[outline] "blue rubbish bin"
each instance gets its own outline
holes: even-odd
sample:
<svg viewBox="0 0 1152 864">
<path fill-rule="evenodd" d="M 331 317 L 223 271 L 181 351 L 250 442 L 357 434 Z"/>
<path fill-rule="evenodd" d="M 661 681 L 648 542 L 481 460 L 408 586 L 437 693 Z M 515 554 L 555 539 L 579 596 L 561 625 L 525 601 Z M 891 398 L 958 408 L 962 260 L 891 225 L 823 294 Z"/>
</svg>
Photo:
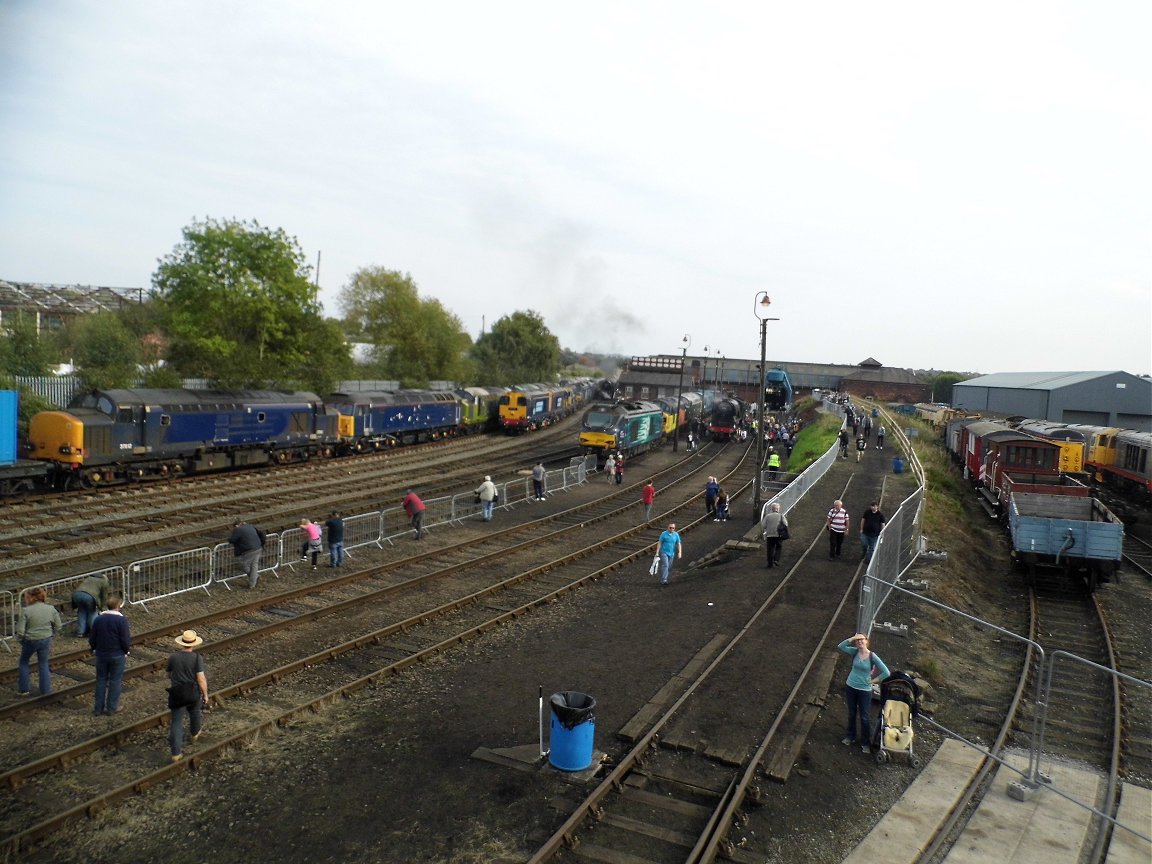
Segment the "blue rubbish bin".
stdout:
<svg viewBox="0 0 1152 864">
<path fill-rule="evenodd" d="M 892 471 L 897 474 L 903 473 L 905 465 L 904 461 L 899 457 L 894 457 L 892 461 Z"/>
<path fill-rule="evenodd" d="M 551 695 L 551 716 L 549 762 L 552 766 L 565 771 L 582 771 L 592 764 L 596 700 L 592 696 L 574 691 L 565 691 Z"/>
</svg>

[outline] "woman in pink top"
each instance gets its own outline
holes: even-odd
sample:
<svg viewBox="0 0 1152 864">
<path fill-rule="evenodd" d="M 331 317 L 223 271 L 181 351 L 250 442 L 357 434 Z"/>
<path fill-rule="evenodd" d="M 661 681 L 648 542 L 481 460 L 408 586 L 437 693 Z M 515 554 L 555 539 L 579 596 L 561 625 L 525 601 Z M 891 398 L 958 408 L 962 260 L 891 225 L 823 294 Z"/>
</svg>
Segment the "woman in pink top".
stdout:
<svg viewBox="0 0 1152 864">
<path fill-rule="evenodd" d="M 319 555 L 322 549 L 321 538 L 321 526 L 304 517 L 298 525 L 305 533 L 305 539 L 301 551 L 301 561 L 306 562 L 310 553 L 312 569 L 316 570 Z"/>
</svg>

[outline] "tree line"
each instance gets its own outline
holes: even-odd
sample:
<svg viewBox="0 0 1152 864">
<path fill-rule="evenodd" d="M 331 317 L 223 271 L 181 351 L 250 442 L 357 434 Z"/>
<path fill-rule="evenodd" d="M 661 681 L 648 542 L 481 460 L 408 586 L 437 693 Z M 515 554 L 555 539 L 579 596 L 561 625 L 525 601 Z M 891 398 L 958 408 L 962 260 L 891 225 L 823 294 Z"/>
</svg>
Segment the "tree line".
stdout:
<svg viewBox="0 0 1152 864">
<path fill-rule="evenodd" d="M 18 314 L 4 317 L 5 339 L 0 340 L 0 376 L 45 376 L 58 364 L 71 363 L 86 387 L 178 387 L 184 378 L 201 378 L 220 388 L 304 389 L 326 395 L 343 380 L 357 378 L 396 380 L 404 387 L 424 387 L 434 380 L 456 381 L 462 386 L 549 381 L 576 356 L 564 351 L 539 314 L 531 310 L 511 312 L 473 341 L 457 316 L 435 299 L 423 296 L 411 274 L 371 265 L 354 273 L 338 295 L 339 317 L 325 317 L 310 267 L 296 238 L 253 221 L 204 219 L 182 229 L 182 241 L 156 264 L 150 295 L 119 310 L 75 315 L 57 332 L 38 332 L 34 317 Z M 367 359 L 353 359 L 352 343 L 370 345 Z"/>
</svg>

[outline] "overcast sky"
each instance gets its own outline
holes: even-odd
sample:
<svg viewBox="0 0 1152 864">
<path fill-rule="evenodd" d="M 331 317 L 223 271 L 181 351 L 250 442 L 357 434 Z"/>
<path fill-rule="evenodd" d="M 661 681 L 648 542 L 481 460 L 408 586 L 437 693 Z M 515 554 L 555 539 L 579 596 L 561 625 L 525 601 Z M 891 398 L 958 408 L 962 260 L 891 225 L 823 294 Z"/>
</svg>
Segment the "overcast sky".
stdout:
<svg viewBox="0 0 1152 864">
<path fill-rule="evenodd" d="M 355 270 L 373 264 L 410 273 L 423 296 L 438 299 L 472 333 L 517 310 L 536 309 L 566 348 L 626 354 L 677 353 L 689 333 L 693 355 L 717 348 L 726 357 L 758 357 L 757 291 L 771 294 L 768 357 L 781 360 L 855 364 L 871 355 L 886 365 L 971 371 L 1152 370 L 1152 5 L 1145 0 L 944 3 L 404 2 L 0 0 L 0 279 L 147 288 L 157 264 L 196 218 L 255 220 L 294 235 L 318 273 L 325 313 L 338 316 L 338 293 Z"/>
</svg>

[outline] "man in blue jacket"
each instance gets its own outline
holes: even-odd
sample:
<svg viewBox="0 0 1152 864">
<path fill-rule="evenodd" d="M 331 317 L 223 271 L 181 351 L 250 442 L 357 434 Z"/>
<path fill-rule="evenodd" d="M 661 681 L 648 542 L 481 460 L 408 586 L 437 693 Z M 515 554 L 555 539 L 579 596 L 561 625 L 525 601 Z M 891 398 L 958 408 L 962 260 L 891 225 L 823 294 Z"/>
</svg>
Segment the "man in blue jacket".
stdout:
<svg viewBox="0 0 1152 864">
<path fill-rule="evenodd" d="M 96 657 L 96 678 L 94 715 L 111 715 L 121 712 L 119 702 L 127 656 L 130 652 L 131 638 L 129 622 L 120 611 L 122 600 L 120 596 L 114 594 L 109 596 L 107 603 L 108 609 L 97 616 L 90 629 L 88 641 Z"/>
</svg>

